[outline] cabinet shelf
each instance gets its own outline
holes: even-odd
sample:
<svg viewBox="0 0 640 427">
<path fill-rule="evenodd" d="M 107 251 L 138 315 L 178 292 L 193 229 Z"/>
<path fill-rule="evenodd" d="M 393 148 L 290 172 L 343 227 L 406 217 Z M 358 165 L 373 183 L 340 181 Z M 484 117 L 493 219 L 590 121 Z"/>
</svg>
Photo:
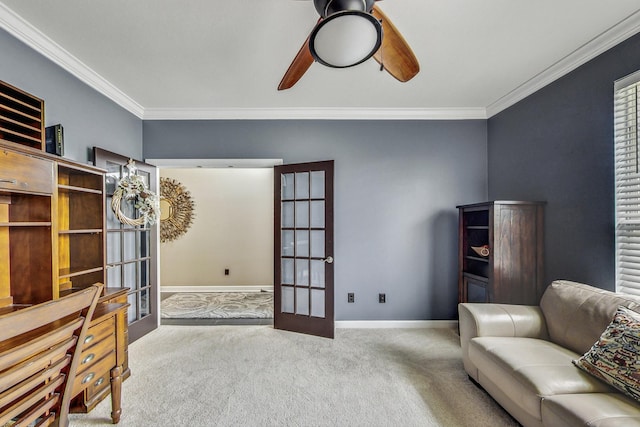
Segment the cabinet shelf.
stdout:
<svg viewBox="0 0 640 427">
<path fill-rule="evenodd" d="M 4 82 L 0 80 L 0 139 L 34 148 L 40 151 L 44 151 L 44 122 L 43 118 L 44 106 L 44 101 Z"/>
<path fill-rule="evenodd" d="M 0 222 L 0 227 L 51 227 L 52 223 L 50 222 Z"/>
<path fill-rule="evenodd" d="M 486 277 L 470 273 L 466 272 L 463 272 L 463 277 L 469 278 L 480 282 L 488 283 L 489 280 L 488 277 Z"/>
<path fill-rule="evenodd" d="M 85 193 L 96 194 L 101 195 L 103 190 L 87 188 L 74 186 L 59 184 L 58 186 L 58 190 L 63 192 L 67 191 L 68 192 L 76 192 Z"/>
<path fill-rule="evenodd" d="M 59 278 L 61 279 L 73 277 L 102 271 L 103 270 L 102 266 L 97 267 L 91 266 L 87 266 L 83 267 L 67 268 L 60 269 L 59 274 Z"/>
<path fill-rule="evenodd" d="M 75 229 L 73 230 L 60 230 L 59 233 L 61 235 L 65 235 L 84 234 L 99 234 L 103 233 L 103 229 Z"/>
<path fill-rule="evenodd" d="M 488 263 L 489 261 L 489 259 L 488 258 L 484 258 L 475 256 L 466 256 L 465 258 L 469 260 L 471 260 L 483 262 Z"/>
<path fill-rule="evenodd" d="M 29 135 L 22 132 L 15 131 L 10 129 L 6 126 L 0 126 L 0 134 L 6 135 L 5 136 L 5 138 L 10 139 L 12 138 L 7 138 L 7 136 L 11 136 L 19 138 L 24 139 L 33 143 L 40 143 L 41 141 L 40 139 Z"/>
</svg>

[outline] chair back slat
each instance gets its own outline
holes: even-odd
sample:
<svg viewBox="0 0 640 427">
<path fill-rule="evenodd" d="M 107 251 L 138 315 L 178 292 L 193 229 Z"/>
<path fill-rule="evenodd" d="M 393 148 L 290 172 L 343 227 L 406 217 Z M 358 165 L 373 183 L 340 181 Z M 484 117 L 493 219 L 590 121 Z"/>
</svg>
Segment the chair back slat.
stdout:
<svg viewBox="0 0 640 427">
<path fill-rule="evenodd" d="M 103 284 L 97 284 L 64 297 L 9 313 L 0 316 L 0 427 L 10 422 L 10 426 L 67 426 L 70 399 L 81 352 L 81 347 L 92 316 L 102 290 Z"/>
<path fill-rule="evenodd" d="M 36 374 L 44 374 L 48 372 L 50 367 L 57 362 L 65 359 L 70 348 L 75 345 L 76 339 L 72 337 L 67 341 L 27 359 L 6 370 L 2 374 L 2 386 L 9 389 L 19 382 Z"/>
<path fill-rule="evenodd" d="M 19 423 L 32 412 L 39 412 L 41 408 L 47 407 L 50 409 L 57 402 L 48 402 L 53 399 L 59 399 L 59 393 L 55 393 L 56 389 L 65 383 L 65 375 L 61 374 L 56 378 L 54 378 L 51 382 L 42 384 L 26 393 L 7 408 L 0 417 L 0 424 L 3 425 L 11 421 Z"/>
<path fill-rule="evenodd" d="M 57 394 L 50 399 L 44 402 L 27 413 L 24 414 L 20 422 L 16 423 L 15 427 L 30 427 L 36 421 L 35 427 L 42 427 L 51 425 L 57 420 L 55 419 L 56 413 L 51 411 L 52 407 L 59 401 L 59 395 Z M 48 415 L 41 416 L 44 412 Z"/>
<path fill-rule="evenodd" d="M 46 325 L 50 324 L 54 320 L 59 320 L 80 312 L 91 304 L 94 293 L 90 287 L 56 300 L 49 301 L 6 314 L 0 316 L 0 341 L 4 341 Z"/>
<path fill-rule="evenodd" d="M 43 335 L 34 334 L 32 338 L 27 341 L 17 345 L 14 343 L 6 343 L 7 350 L 0 352 L 0 372 L 17 363 L 25 359 L 30 355 L 37 354 L 38 352 L 46 350 L 54 345 L 67 339 L 73 334 L 73 332 L 81 327 L 85 319 L 77 318 L 69 321 L 63 327 L 53 326 L 51 331 Z"/>
<path fill-rule="evenodd" d="M 71 363 L 71 358 L 68 354 L 65 358 L 60 360 L 54 365 L 33 375 L 1 393 L 0 396 L 0 407 L 5 407 L 22 395 L 27 393 L 38 385 L 44 382 L 45 380 L 53 378 L 64 372 L 63 370 Z"/>
</svg>

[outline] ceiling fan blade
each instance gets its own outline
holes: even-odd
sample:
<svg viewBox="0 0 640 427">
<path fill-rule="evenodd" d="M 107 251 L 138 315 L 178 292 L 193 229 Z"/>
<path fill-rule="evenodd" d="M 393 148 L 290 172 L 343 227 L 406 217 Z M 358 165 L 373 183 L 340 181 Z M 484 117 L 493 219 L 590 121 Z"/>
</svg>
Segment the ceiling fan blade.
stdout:
<svg viewBox="0 0 640 427">
<path fill-rule="evenodd" d="M 384 67 L 393 77 L 402 82 L 406 82 L 412 79 L 421 70 L 417 59 L 406 41 L 397 29 L 384 13 L 374 4 L 371 14 L 382 22 L 383 34 L 383 38 L 381 47 L 374 55 L 374 59 Z"/>
<path fill-rule="evenodd" d="M 287 70 L 278 87 L 278 90 L 285 90 L 294 86 L 310 67 L 313 64 L 314 60 L 309 47 L 309 36 L 307 38 Z M 318 21 L 319 23 L 322 19 L 321 17 Z"/>
</svg>

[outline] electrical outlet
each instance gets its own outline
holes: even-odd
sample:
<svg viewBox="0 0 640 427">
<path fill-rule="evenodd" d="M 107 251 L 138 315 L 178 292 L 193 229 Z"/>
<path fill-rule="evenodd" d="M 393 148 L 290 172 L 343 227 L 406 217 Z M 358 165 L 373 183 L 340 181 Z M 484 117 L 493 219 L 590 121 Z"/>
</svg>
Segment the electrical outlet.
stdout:
<svg viewBox="0 0 640 427">
<path fill-rule="evenodd" d="M 230 274 L 230 269 L 226 268 L 225 267 L 224 274 L 225 276 L 229 276 Z"/>
<path fill-rule="evenodd" d="M 384 293 L 379 293 L 379 303 L 386 303 L 386 294 Z"/>
<path fill-rule="evenodd" d="M 354 303 L 355 301 L 354 293 L 348 293 L 348 303 Z"/>
</svg>

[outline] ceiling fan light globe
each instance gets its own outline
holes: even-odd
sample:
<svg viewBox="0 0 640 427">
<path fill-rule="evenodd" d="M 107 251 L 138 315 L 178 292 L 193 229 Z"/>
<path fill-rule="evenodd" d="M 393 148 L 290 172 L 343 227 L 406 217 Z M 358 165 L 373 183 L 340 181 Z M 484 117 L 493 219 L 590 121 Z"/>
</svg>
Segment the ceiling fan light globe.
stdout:
<svg viewBox="0 0 640 427">
<path fill-rule="evenodd" d="M 311 34 L 309 44 L 312 55 L 316 61 L 324 65 L 336 68 L 344 68 L 357 65 L 367 60 L 379 49 L 382 39 L 382 28 L 379 21 L 369 13 L 354 11 L 337 12 L 316 25 Z"/>
</svg>

